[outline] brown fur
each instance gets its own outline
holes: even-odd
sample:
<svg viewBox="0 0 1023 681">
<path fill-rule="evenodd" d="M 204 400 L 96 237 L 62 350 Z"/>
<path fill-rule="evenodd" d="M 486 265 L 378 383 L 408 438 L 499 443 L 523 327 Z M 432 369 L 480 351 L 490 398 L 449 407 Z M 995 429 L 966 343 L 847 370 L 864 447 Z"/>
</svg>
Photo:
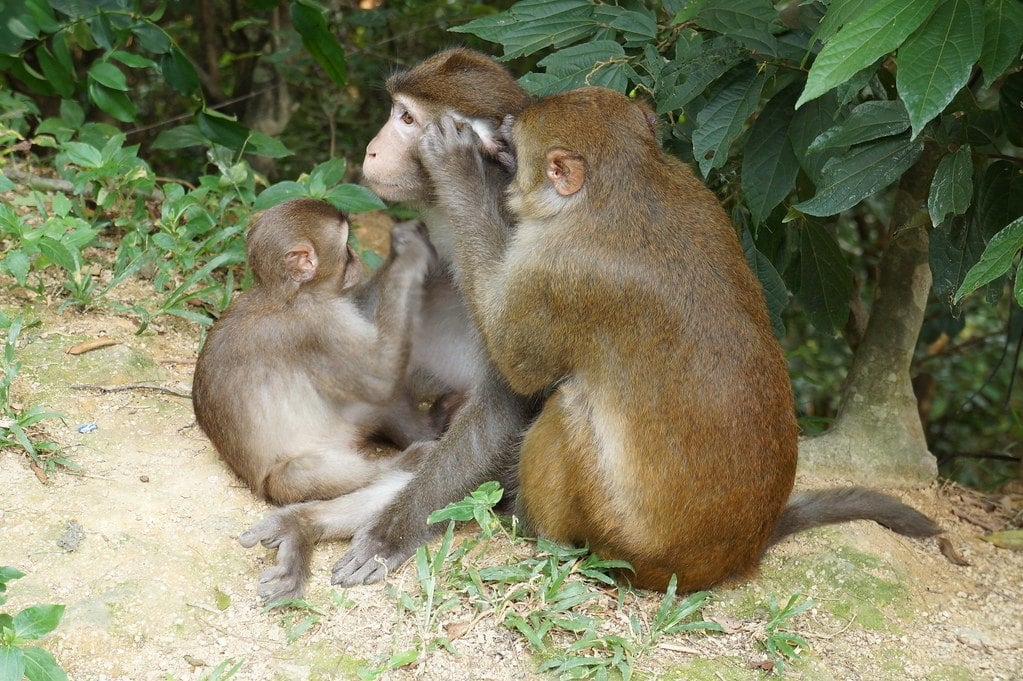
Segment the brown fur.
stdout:
<svg viewBox="0 0 1023 681">
<path fill-rule="evenodd" d="M 438 188 L 442 206 L 450 212 L 468 296 L 491 357 L 514 389 L 526 394 L 554 387 L 539 417 L 526 433 L 521 452 L 519 510 L 529 526 L 550 539 L 588 545 L 603 556 L 628 560 L 635 566 L 634 585 L 663 590 L 674 573 L 681 590 L 701 589 L 752 572 L 771 540 L 793 485 L 797 453 L 797 430 L 786 362 L 772 332 L 760 287 L 747 265 L 733 229 L 719 203 L 683 163 L 661 151 L 650 126 L 648 109 L 609 89 L 587 88 L 549 97 L 526 109 L 511 130 L 518 171 L 507 193 L 516 224 L 511 228 L 501 210 L 478 198 L 482 161 L 469 132 L 447 120 L 427 131 L 420 145 L 425 164 Z M 794 511 L 784 531 L 807 526 Z M 825 505 L 835 494 L 825 492 L 813 502 Z M 854 507 L 856 503 L 842 503 L 835 519 Z"/>
</svg>

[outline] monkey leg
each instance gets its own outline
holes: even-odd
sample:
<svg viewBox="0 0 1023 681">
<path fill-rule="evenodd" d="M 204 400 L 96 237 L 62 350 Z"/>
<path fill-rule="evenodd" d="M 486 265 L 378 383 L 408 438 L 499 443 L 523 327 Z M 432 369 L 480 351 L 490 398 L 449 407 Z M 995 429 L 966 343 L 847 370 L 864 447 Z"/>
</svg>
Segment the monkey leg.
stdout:
<svg viewBox="0 0 1023 681">
<path fill-rule="evenodd" d="M 264 477 L 262 487 L 263 495 L 273 503 L 282 505 L 305 501 L 333 499 L 365 486 L 394 465 L 389 458 L 368 458 L 354 447 L 338 447 L 334 446 L 295 455 L 275 463 Z"/>
<path fill-rule="evenodd" d="M 345 587 L 376 582 L 411 556 L 417 547 L 427 541 L 438 529 L 428 525 L 426 519 L 431 512 L 461 499 L 485 481 L 498 480 L 510 494 L 515 488 L 515 465 L 518 441 L 531 408 L 527 399 L 514 395 L 491 367 L 487 376 L 474 388 L 466 405 L 458 410 L 450 427 L 419 464 L 414 477 L 372 524 L 356 531 L 350 550 L 335 564 L 331 582 Z"/>
<path fill-rule="evenodd" d="M 261 542 L 266 548 L 277 548 L 276 564 L 260 573 L 258 595 L 268 602 L 301 597 L 305 581 L 309 575 L 313 547 L 317 542 L 351 538 L 356 530 L 376 517 L 413 476 L 409 471 L 394 471 L 385 474 L 368 486 L 334 499 L 293 504 L 274 511 L 239 536 L 240 545 L 250 548 Z"/>
</svg>

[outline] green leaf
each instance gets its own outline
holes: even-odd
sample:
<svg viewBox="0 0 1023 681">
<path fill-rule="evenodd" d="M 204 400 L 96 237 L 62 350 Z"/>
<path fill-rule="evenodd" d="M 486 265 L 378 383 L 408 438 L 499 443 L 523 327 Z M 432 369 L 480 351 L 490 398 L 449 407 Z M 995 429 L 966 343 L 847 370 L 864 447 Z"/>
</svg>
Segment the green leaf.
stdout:
<svg viewBox="0 0 1023 681">
<path fill-rule="evenodd" d="M 632 43 L 646 43 L 654 40 L 657 32 L 656 17 L 649 11 L 635 11 L 612 5 L 598 5 L 594 7 L 593 14 L 594 21 L 603 26 L 607 26 L 617 32 L 627 44 Z"/>
<path fill-rule="evenodd" d="M 546 73 L 528 73 L 520 79 L 520 83 L 534 95 L 543 96 L 575 88 L 587 86 L 604 86 L 620 92 L 625 90 L 628 84 L 628 66 L 622 46 L 615 41 L 592 41 L 561 50 L 545 57 L 537 65 L 546 68 Z"/>
<path fill-rule="evenodd" d="M 811 143 L 824 132 L 844 120 L 846 112 L 839 104 L 836 93 L 830 92 L 812 101 L 795 111 L 790 129 L 790 141 L 802 168 L 815 184 L 819 184 L 823 167 L 832 156 L 829 154 L 810 150 Z"/>
<path fill-rule="evenodd" d="M 706 0 L 696 16 L 694 23 L 704 28 L 733 38 L 753 50 L 774 55 L 777 51 L 777 42 L 772 32 L 780 28 L 777 12 L 770 0 Z"/>
<path fill-rule="evenodd" d="M 257 196 L 253 206 L 253 210 L 265 210 L 289 199 L 307 197 L 308 193 L 306 187 L 294 181 L 285 181 L 274 184 L 263 191 Z"/>
<path fill-rule="evenodd" d="M 821 225 L 809 220 L 800 231 L 800 285 L 798 297 L 810 322 L 822 333 L 829 333 L 845 324 L 848 317 L 850 296 L 853 288 L 853 276 L 834 238 Z"/>
<path fill-rule="evenodd" d="M 781 339 L 785 333 L 785 328 L 782 313 L 788 304 L 789 294 L 783 280 L 768 257 L 757 249 L 754 243 L 752 235 L 747 229 L 742 231 L 742 242 L 747 262 L 753 272 L 762 286 L 764 296 L 775 337 Z"/>
<path fill-rule="evenodd" d="M 25 0 L 24 6 L 29 12 L 36 23 L 40 30 L 46 33 L 55 33 L 60 30 L 61 26 L 57 21 L 49 3 L 45 0 Z"/>
<path fill-rule="evenodd" d="M 984 240 L 980 229 L 970 221 L 950 217 L 932 230 L 929 245 L 929 263 L 933 278 L 932 287 L 937 299 L 947 307 L 951 307 L 954 294 L 963 281 L 969 268 L 978 261 L 984 248 Z"/>
<path fill-rule="evenodd" d="M 88 87 L 89 96 L 91 101 L 102 110 L 114 118 L 123 122 L 134 122 L 136 113 L 134 105 L 123 92 L 110 89 L 96 81 L 90 81 Z"/>
<path fill-rule="evenodd" d="M 0 566 L 0 585 L 6 585 L 8 582 L 25 577 L 25 573 L 11 566 Z"/>
<path fill-rule="evenodd" d="M 681 58 L 677 58 L 666 67 L 663 76 L 664 82 L 659 88 L 657 95 L 657 112 L 663 113 L 683 107 L 697 97 L 712 83 L 729 71 L 743 59 L 744 53 L 737 43 L 726 37 L 719 37 L 707 42 L 700 41 Z"/>
<path fill-rule="evenodd" d="M 197 113 L 196 120 L 199 131 L 210 140 L 236 151 L 240 150 L 244 147 L 249 135 L 249 130 L 243 125 L 213 110 L 205 109 Z"/>
<path fill-rule="evenodd" d="M 36 57 L 43 73 L 56 92 L 65 98 L 70 97 L 75 92 L 75 85 L 74 74 L 68 70 L 64 66 L 50 51 L 45 44 L 40 44 L 35 51 Z"/>
<path fill-rule="evenodd" d="M 861 13 L 875 1 L 873 0 L 831 0 L 827 7 L 827 11 L 813 36 L 815 40 L 825 43 L 848 21 Z"/>
<path fill-rule="evenodd" d="M 173 46 L 160 59 L 160 71 L 167 83 L 176 91 L 186 96 L 190 96 L 199 89 L 199 78 L 195 67 L 178 47 Z"/>
<path fill-rule="evenodd" d="M 796 104 L 797 108 L 836 87 L 884 55 L 898 48 L 908 36 L 926 20 L 939 0 L 878 0 L 865 5 L 825 45 L 814 61 L 807 78 L 805 89 Z"/>
<path fill-rule="evenodd" d="M 386 209 L 385 203 L 371 191 L 365 187 L 353 184 L 343 184 L 330 190 L 324 198 L 338 209 L 352 213 Z"/>
<path fill-rule="evenodd" d="M 300 35 L 304 46 L 324 70 L 327 75 L 336 85 L 343 86 L 347 83 L 347 69 L 344 52 L 338 41 L 328 28 L 327 22 L 321 10 L 298 2 L 291 2 L 290 15 L 293 26 Z"/>
<path fill-rule="evenodd" d="M 704 108 L 699 112 L 692 140 L 695 157 L 704 176 L 708 175 L 711 169 L 722 166 L 727 159 L 729 147 L 742 130 L 746 120 L 755 109 L 767 76 L 752 65 L 744 65 L 735 69 L 718 84 Z"/>
<path fill-rule="evenodd" d="M 51 262 L 60 266 L 69 272 L 77 271 L 78 268 L 75 261 L 75 257 L 65 244 L 49 236 L 43 236 L 38 239 L 37 244 L 42 255 Z"/>
<path fill-rule="evenodd" d="M 293 152 L 277 139 L 266 134 L 256 131 L 250 131 L 246 151 L 253 154 L 270 158 L 283 158 L 292 155 Z"/>
<path fill-rule="evenodd" d="M 945 155 L 939 163 L 932 181 L 928 198 L 928 209 L 932 225 L 938 226 L 949 213 L 963 215 L 969 207 L 973 196 L 973 185 L 972 178 L 973 170 L 971 149 L 967 144 L 951 154 Z"/>
<path fill-rule="evenodd" d="M 953 299 L 953 303 L 957 304 L 965 297 L 980 287 L 1009 272 L 1018 253 L 1023 247 L 1023 215 L 1008 224 L 989 241 L 979 260 L 969 271 Z"/>
<path fill-rule="evenodd" d="M 121 50 L 115 50 L 110 54 L 110 58 L 114 59 L 132 68 L 156 68 L 157 64 L 152 60 L 143 56 Z"/>
<path fill-rule="evenodd" d="M 25 669 L 24 674 L 28 681 L 67 681 L 67 675 L 49 652 L 39 647 L 31 646 L 23 649 L 25 661 Z"/>
<path fill-rule="evenodd" d="M 866 101 L 854 108 L 842 123 L 827 130 L 817 137 L 809 146 L 809 151 L 817 151 L 825 149 L 846 147 L 881 138 L 902 133 L 909 128 L 910 122 L 904 105 L 900 100 L 888 101 Z"/>
<path fill-rule="evenodd" d="M 57 604 L 49 604 L 32 606 L 23 610 L 13 617 L 13 623 L 16 636 L 23 640 L 35 640 L 52 631 L 58 626 L 65 610 L 65 606 Z"/>
<path fill-rule="evenodd" d="M 124 91 L 128 91 L 128 85 L 124 73 L 115 65 L 107 61 L 98 61 L 93 63 L 88 72 L 89 77 L 99 83 L 113 90 Z"/>
<path fill-rule="evenodd" d="M 163 54 L 169 51 L 172 47 L 172 43 L 164 31 L 154 24 L 150 22 L 142 22 L 132 27 L 132 32 L 138 37 L 140 45 L 147 51 L 154 54 Z"/>
<path fill-rule="evenodd" d="M 531 54 L 547 47 L 561 47 L 572 44 L 593 34 L 597 28 L 593 21 L 593 4 L 588 0 L 522 0 L 506 11 L 472 21 L 448 30 L 457 33 L 469 33 L 489 41 L 502 44 L 506 60 Z"/>
<path fill-rule="evenodd" d="M 915 138 L 926 124 L 943 110 L 966 83 L 980 54 L 983 38 L 983 18 L 981 6 L 973 0 L 941 0 L 929 19 L 903 43 L 897 54 L 897 89 L 906 106 Z"/>
<path fill-rule="evenodd" d="M 207 145 L 209 140 L 200 131 L 196 125 L 187 124 L 163 131 L 159 134 L 153 142 L 152 147 L 156 149 L 177 149 L 198 146 L 203 146 Z"/>
<path fill-rule="evenodd" d="M 979 62 L 984 74 L 984 86 L 989 87 L 1008 67 L 1020 54 L 1020 48 L 1023 43 L 1023 4 L 1017 0 L 984 0 L 984 38 Z"/>
<path fill-rule="evenodd" d="M 67 142 L 64 146 L 64 150 L 71 162 L 76 164 L 85 168 L 98 168 L 102 166 L 102 155 L 100 150 L 86 143 L 80 142 Z"/>
<path fill-rule="evenodd" d="M 310 181 L 317 180 L 322 183 L 325 187 L 332 187 L 342 181 L 347 168 L 347 161 L 342 157 L 335 157 L 315 167 L 310 174 Z"/>
<path fill-rule="evenodd" d="M 22 681 L 26 668 L 23 649 L 15 646 L 7 647 L 0 644 L 0 681 Z"/>
<path fill-rule="evenodd" d="M 0 261 L 11 276 L 13 276 L 19 285 L 24 286 L 27 282 L 27 277 L 31 267 L 31 262 L 28 256 L 21 250 L 9 250 L 2 262 Z"/>
<path fill-rule="evenodd" d="M 762 223 L 776 206 L 792 191 L 799 168 L 799 163 L 789 141 L 789 130 L 795 100 L 798 92 L 793 85 L 774 97 L 766 104 L 747 137 L 742 157 L 741 183 L 744 201 L 749 208 L 754 226 Z"/>
<path fill-rule="evenodd" d="M 1023 307 L 1023 260 L 1021 260 L 1015 276 L 1014 295 L 1017 304 Z"/>
<path fill-rule="evenodd" d="M 822 171 L 821 181 L 817 185 L 817 193 L 813 198 L 795 205 L 796 209 L 808 214 L 818 216 L 830 216 L 849 208 L 898 179 L 917 159 L 924 147 L 921 141 L 911 141 L 904 136 L 868 143 L 854 148 L 845 156 L 833 158 L 827 162 Z"/>
</svg>

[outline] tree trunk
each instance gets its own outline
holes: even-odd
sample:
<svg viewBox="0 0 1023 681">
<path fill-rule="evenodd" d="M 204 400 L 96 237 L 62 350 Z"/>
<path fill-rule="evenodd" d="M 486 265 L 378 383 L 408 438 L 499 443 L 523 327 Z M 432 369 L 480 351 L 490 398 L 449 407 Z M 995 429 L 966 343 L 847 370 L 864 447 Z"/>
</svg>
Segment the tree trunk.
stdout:
<svg viewBox="0 0 1023 681">
<path fill-rule="evenodd" d="M 933 480 L 937 473 L 935 458 L 929 453 L 911 383 L 910 369 L 930 290 L 931 278 L 928 262 L 929 226 L 926 199 L 937 156 L 928 148 L 923 156 L 904 176 L 896 193 L 892 220 L 893 232 L 880 264 L 879 280 L 867 327 L 844 384 L 837 417 L 831 428 L 821 436 L 800 441 L 800 471 L 883 485 L 911 485 Z"/>
</svg>

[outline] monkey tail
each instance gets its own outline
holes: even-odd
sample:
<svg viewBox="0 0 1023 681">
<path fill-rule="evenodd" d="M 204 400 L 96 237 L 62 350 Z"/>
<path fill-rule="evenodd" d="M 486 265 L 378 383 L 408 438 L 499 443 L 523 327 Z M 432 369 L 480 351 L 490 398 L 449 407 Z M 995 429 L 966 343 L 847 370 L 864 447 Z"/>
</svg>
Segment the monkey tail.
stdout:
<svg viewBox="0 0 1023 681">
<path fill-rule="evenodd" d="M 911 537 L 928 537 L 940 534 L 943 530 L 925 515 L 889 495 L 865 488 L 855 486 L 804 492 L 794 495 L 780 515 L 768 545 L 773 545 L 788 535 L 823 525 L 861 519 L 872 520 L 896 533 Z"/>
</svg>

